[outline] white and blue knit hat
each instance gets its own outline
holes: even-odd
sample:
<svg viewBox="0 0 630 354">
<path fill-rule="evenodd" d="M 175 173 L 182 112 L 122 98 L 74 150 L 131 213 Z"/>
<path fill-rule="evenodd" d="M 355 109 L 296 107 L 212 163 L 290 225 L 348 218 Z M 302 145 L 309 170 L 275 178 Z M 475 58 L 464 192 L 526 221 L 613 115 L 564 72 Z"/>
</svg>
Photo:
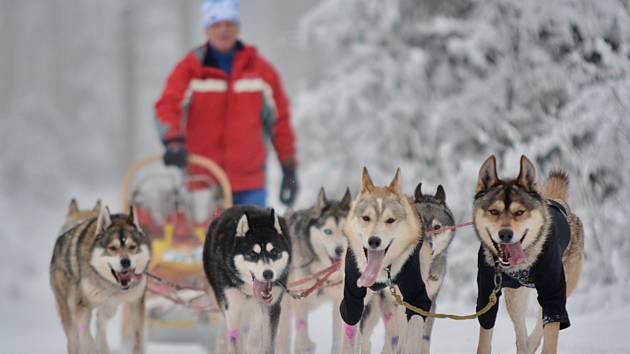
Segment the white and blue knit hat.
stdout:
<svg viewBox="0 0 630 354">
<path fill-rule="evenodd" d="M 240 22 L 240 18 L 238 8 L 238 0 L 205 0 L 202 6 L 202 22 L 205 28 L 207 28 L 220 21 L 225 21 Z"/>
</svg>

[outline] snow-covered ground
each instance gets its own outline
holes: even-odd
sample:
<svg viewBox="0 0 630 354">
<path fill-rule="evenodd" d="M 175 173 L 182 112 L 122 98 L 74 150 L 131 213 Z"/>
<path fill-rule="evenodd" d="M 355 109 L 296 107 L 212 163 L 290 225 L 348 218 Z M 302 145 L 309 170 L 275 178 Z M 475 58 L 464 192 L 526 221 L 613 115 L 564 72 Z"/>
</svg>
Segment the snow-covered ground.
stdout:
<svg viewBox="0 0 630 354">
<path fill-rule="evenodd" d="M 55 314 L 51 292 L 27 295 L 40 299 L 36 301 L 29 301 L 27 306 L 2 307 L 0 325 L 0 330 L 2 341 L 1 353 L 12 354 L 22 353 L 27 354 L 65 354 L 65 339 Z M 584 314 L 571 313 L 572 326 L 561 332 L 559 348 L 559 353 L 576 354 L 630 354 L 630 338 L 628 334 L 628 317 L 630 317 L 630 306 L 613 307 L 603 304 L 602 308 L 596 312 Z M 457 354 L 474 352 L 478 327 L 477 321 L 461 321 L 437 320 L 434 327 L 432 349 L 433 353 Z M 310 333 L 312 338 L 319 338 L 317 353 L 327 353 L 331 342 L 331 329 L 329 323 L 330 306 L 323 306 L 311 315 Z M 494 353 L 515 353 L 513 331 L 506 312 L 500 311 L 495 329 L 493 345 Z M 206 354 L 202 347 L 194 344 L 183 345 L 179 344 L 148 343 L 146 354 Z M 383 343 L 383 327 L 379 325 L 374 335 L 372 353 L 378 353 Z M 116 325 L 111 325 L 110 341 L 115 349 L 119 339 Z"/>
<path fill-rule="evenodd" d="M 6 255 L 0 258 L 2 269 L 2 291 L 6 296 L 0 297 L 0 354 L 65 354 L 65 338 L 56 313 L 53 296 L 48 284 L 47 266 L 51 255 L 55 232 L 60 225 L 65 209 L 34 207 L 33 212 L 41 218 L 40 222 L 21 227 L 40 236 L 33 239 L 23 238 L 24 242 L 13 242 Z M 608 289 L 587 292 L 582 290 L 589 285 L 581 282 L 575 297 L 569 299 L 569 310 L 572 326 L 560 333 L 560 353 L 597 353 L 630 354 L 630 338 L 628 334 L 628 319 L 630 315 L 630 287 L 617 285 Z M 432 353 L 468 353 L 474 351 L 478 328 L 477 321 L 437 320 L 434 327 Z M 331 305 L 324 305 L 311 315 L 310 336 L 318 340 L 317 353 L 328 353 L 332 340 L 330 321 Z M 474 306 L 474 300 L 458 301 L 449 301 L 445 293 L 456 291 L 459 287 L 470 288 L 475 279 L 454 280 L 446 275 L 444 301 L 438 301 L 439 312 L 464 313 L 470 312 Z M 513 331 L 507 314 L 502 305 L 495 330 L 493 345 L 496 353 L 515 353 Z M 203 347 L 193 344 L 189 345 L 154 343 L 149 342 L 147 348 L 147 354 L 204 354 Z M 113 348 L 117 348 L 120 340 L 117 317 L 110 324 L 109 338 Z M 380 352 L 383 341 L 383 326 L 378 325 L 374 335 L 372 353 Z M 461 247 L 471 242 L 472 235 L 461 232 L 453 243 L 453 247 Z M 110 191 L 104 201 L 116 210 L 117 201 L 115 191 Z M 83 192 L 78 199 L 84 203 L 96 197 L 89 192 Z M 16 240 L 21 235 L 8 235 L 9 230 L 0 233 L 4 240 Z M 476 253 L 476 246 L 471 248 L 472 254 Z M 25 264 L 31 268 L 24 270 Z"/>
</svg>

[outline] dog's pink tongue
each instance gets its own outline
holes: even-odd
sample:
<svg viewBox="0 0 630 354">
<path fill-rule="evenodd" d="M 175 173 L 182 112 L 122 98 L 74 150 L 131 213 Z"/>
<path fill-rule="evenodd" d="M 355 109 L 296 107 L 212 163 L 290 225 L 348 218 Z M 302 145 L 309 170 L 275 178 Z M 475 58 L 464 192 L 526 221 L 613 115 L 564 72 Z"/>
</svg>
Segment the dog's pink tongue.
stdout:
<svg viewBox="0 0 630 354">
<path fill-rule="evenodd" d="M 378 276 L 381 270 L 385 252 L 384 250 L 380 251 L 367 251 L 367 265 L 357 282 L 357 287 L 370 287 L 375 283 Z"/>
<path fill-rule="evenodd" d="M 267 298 L 265 298 L 265 293 L 269 293 L 271 289 L 271 283 L 269 282 L 261 282 L 257 280 L 254 277 L 253 284 L 253 294 L 256 299 L 260 302 L 269 304 L 270 302 L 271 304 L 272 299 L 271 297 Z"/>
<path fill-rule="evenodd" d="M 117 275 L 120 281 L 127 280 L 125 281 L 129 281 L 133 278 L 134 274 L 132 271 L 127 271 L 123 272 L 119 272 Z"/>
<path fill-rule="evenodd" d="M 520 242 L 514 242 L 516 243 L 504 244 L 500 244 L 501 249 L 505 258 L 510 262 L 510 266 L 516 266 L 523 262 L 525 258 Z"/>
</svg>

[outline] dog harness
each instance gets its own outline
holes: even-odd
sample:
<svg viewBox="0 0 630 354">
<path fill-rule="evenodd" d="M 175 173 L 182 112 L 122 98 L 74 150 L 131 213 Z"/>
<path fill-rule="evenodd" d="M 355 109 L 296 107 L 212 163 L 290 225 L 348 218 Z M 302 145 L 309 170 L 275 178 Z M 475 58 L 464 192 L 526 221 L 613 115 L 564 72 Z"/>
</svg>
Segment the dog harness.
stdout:
<svg viewBox="0 0 630 354">
<path fill-rule="evenodd" d="M 414 250 L 402 267 L 399 273 L 394 276 L 393 283 L 397 285 L 406 302 L 427 311 L 431 308 L 432 302 L 427 294 L 424 282 L 421 276 L 419 263 L 421 243 L 420 241 Z M 358 279 L 361 275 L 358 268 L 353 251 L 349 248 L 346 254 L 345 266 L 344 297 L 341 303 L 340 308 L 341 317 L 346 324 L 353 325 L 357 324 L 360 320 L 362 316 L 364 308 L 364 299 L 367 294 L 367 289 L 358 287 L 356 284 Z M 389 284 L 377 282 L 369 288 L 373 291 L 379 291 L 386 288 Z M 407 308 L 406 313 L 408 321 L 415 313 Z"/>
<path fill-rule="evenodd" d="M 543 311 L 543 325 L 559 321 L 561 329 L 569 327 L 570 323 L 566 307 L 566 284 L 564 271 L 562 263 L 562 256 L 570 241 L 570 230 L 565 209 L 557 203 L 548 199 L 547 206 L 551 219 L 548 237 L 543 246 L 541 253 L 538 258 L 529 269 L 512 271 L 503 267 L 502 288 L 519 288 L 523 286 L 536 289 L 538 295 L 537 299 Z M 490 293 L 494 287 L 493 280 L 495 269 L 490 265 L 486 263 L 482 244 L 478 253 L 478 270 L 477 281 L 478 287 L 477 310 L 484 307 Z M 498 307 L 498 301 L 492 309 L 478 319 L 481 326 L 486 329 L 494 328 Z M 500 291 L 497 296 L 501 295 Z"/>
</svg>

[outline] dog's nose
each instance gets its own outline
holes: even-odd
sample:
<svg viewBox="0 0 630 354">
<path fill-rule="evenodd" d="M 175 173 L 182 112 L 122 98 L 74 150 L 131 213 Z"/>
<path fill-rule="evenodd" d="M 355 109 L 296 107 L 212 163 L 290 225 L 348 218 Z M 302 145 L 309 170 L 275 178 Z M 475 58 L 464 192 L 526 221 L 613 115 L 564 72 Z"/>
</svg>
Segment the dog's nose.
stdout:
<svg viewBox="0 0 630 354">
<path fill-rule="evenodd" d="M 131 266 L 131 262 L 130 259 L 126 258 L 122 258 L 124 259 L 121 259 L 120 263 L 124 270 L 130 267 Z"/>
<path fill-rule="evenodd" d="M 340 257 L 343 253 L 344 250 L 343 247 L 339 246 L 335 248 L 335 253 L 337 257 Z"/>
<path fill-rule="evenodd" d="M 368 239 L 368 243 L 371 248 L 375 249 L 379 247 L 381 243 L 381 239 L 379 237 L 373 236 Z"/>
<path fill-rule="evenodd" d="M 269 270 L 265 270 L 262 275 L 265 280 L 270 281 L 272 279 L 273 279 L 274 274 L 273 271 Z"/>
<path fill-rule="evenodd" d="M 506 242 L 510 241 L 513 235 L 513 231 L 509 229 L 501 229 L 498 233 L 499 237 L 501 241 Z"/>
</svg>

